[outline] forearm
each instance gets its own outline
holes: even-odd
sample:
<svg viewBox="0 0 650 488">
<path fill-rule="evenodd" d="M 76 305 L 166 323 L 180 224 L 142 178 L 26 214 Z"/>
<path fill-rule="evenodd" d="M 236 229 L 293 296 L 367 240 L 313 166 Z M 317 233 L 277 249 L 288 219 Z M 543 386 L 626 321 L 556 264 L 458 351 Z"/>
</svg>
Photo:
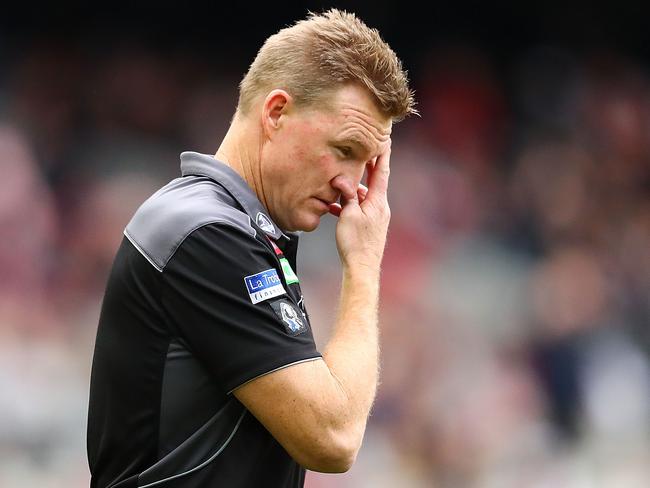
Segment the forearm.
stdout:
<svg viewBox="0 0 650 488">
<path fill-rule="evenodd" d="M 343 411 L 339 419 L 346 424 L 346 429 L 351 429 L 360 442 L 375 395 L 378 381 L 379 355 L 377 316 L 379 287 L 379 271 L 372 269 L 357 266 L 344 269 L 339 310 L 332 337 L 328 343 L 323 354 L 324 359 L 344 399 Z"/>
</svg>

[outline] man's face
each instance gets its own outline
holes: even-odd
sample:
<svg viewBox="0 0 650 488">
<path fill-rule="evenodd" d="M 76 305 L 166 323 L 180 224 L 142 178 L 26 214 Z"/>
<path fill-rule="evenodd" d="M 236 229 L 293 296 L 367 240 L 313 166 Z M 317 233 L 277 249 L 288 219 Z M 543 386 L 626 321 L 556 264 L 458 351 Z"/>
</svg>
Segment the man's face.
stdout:
<svg viewBox="0 0 650 488">
<path fill-rule="evenodd" d="M 285 231 L 311 231 L 317 227 L 321 217 L 329 211 L 328 204 L 338 201 L 343 186 L 356 190 L 363 176 L 366 164 L 373 163 L 378 155 L 385 149 L 390 137 L 392 121 L 379 112 L 370 94 L 364 89 L 356 85 L 346 85 L 332 95 L 326 106 L 303 108 L 290 107 L 280 118 L 277 131 L 263 146 L 261 157 L 261 170 L 263 199 L 273 219 Z"/>
</svg>

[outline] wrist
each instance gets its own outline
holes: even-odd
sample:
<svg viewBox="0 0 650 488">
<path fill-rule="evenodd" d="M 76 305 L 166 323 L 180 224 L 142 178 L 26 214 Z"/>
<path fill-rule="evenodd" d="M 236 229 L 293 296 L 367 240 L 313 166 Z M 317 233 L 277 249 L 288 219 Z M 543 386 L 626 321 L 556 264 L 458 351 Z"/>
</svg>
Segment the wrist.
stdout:
<svg viewBox="0 0 650 488">
<path fill-rule="evenodd" d="M 379 273 L 381 268 L 381 264 L 383 257 L 383 253 L 375 253 L 366 251 L 353 254 L 351 253 L 347 255 L 341 255 L 341 262 L 344 269 L 348 270 L 352 273 L 356 274 L 375 273 Z"/>
<path fill-rule="evenodd" d="M 378 288 L 380 277 L 380 268 L 379 264 L 373 265 L 364 262 L 356 261 L 356 262 L 349 264 L 343 266 L 343 276 L 344 282 L 352 284 L 355 286 L 369 286 Z"/>
</svg>

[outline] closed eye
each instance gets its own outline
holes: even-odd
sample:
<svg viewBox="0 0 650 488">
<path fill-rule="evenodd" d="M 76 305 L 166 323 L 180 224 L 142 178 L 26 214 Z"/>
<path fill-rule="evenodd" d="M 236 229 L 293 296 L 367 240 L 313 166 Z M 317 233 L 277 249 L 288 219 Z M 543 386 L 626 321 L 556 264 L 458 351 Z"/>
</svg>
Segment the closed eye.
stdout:
<svg viewBox="0 0 650 488">
<path fill-rule="evenodd" d="M 341 146 L 337 148 L 342 155 L 343 157 L 348 158 L 352 157 L 353 153 L 353 149 L 347 146 Z"/>
</svg>

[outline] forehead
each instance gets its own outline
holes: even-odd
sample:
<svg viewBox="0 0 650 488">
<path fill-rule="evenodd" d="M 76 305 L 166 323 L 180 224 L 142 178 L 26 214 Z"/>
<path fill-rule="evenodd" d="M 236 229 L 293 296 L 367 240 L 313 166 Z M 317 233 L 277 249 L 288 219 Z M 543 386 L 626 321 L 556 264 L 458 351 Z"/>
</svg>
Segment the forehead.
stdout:
<svg viewBox="0 0 650 488">
<path fill-rule="evenodd" d="M 354 84 L 349 84 L 344 86 L 332 94 L 329 100 L 329 104 L 332 114 L 338 117 L 341 122 L 364 122 L 370 124 L 379 132 L 383 134 L 390 133 L 392 126 L 392 122 L 391 118 L 384 115 L 378 108 L 371 94 L 366 89 Z"/>
<path fill-rule="evenodd" d="M 353 84 L 344 86 L 329 96 L 323 112 L 329 135 L 342 142 L 348 141 L 362 145 L 370 152 L 377 152 L 380 148 L 390 137 L 392 129 L 392 119 L 381 112 L 378 108 L 373 98 L 365 88 Z"/>
</svg>

